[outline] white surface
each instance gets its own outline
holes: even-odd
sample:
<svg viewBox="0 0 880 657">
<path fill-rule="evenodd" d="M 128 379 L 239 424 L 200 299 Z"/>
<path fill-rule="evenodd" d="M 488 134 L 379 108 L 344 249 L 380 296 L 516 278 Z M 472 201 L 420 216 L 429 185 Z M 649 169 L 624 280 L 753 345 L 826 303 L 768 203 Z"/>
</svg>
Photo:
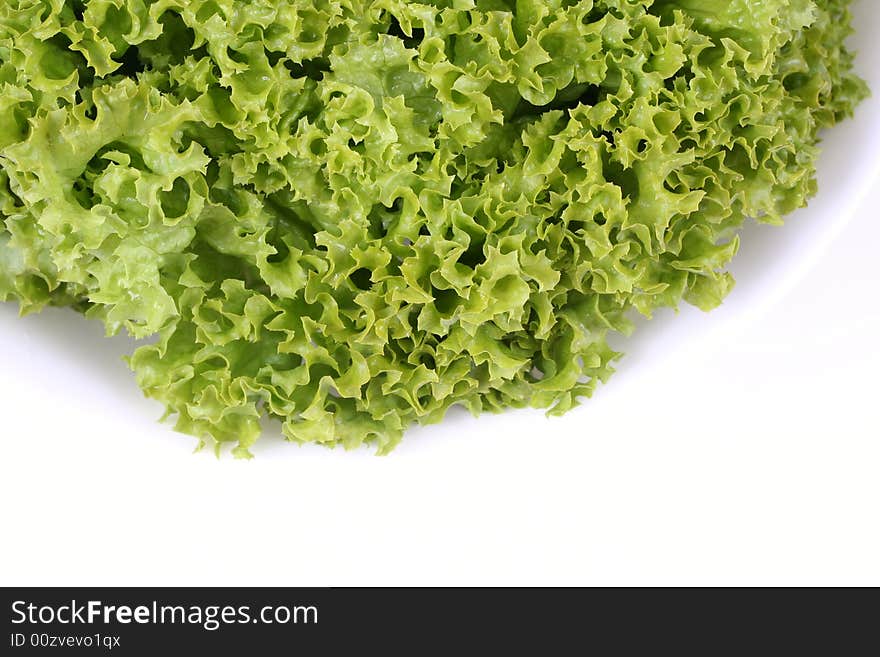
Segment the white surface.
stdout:
<svg viewBox="0 0 880 657">
<path fill-rule="evenodd" d="M 127 339 L 104 340 L 100 327 L 59 310 L 20 320 L 11 304 L 0 307 L 0 408 L 3 418 L 0 464 L 0 585 L 643 584 L 880 585 L 880 417 L 878 409 L 880 249 L 880 98 L 861 106 L 857 119 L 829 134 L 820 175 L 821 195 L 783 228 L 749 227 L 734 271 L 740 284 L 722 308 L 708 315 L 691 310 L 660 316 L 626 344 L 628 354 L 615 378 L 590 402 L 560 420 L 529 411 L 473 419 L 457 416 L 436 427 L 412 430 L 396 453 L 388 457 L 296 447 L 265 437 L 251 463 L 190 454 L 193 442 L 154 422 L 162 409 L 142 397 L 120 357 L 130 348 Z M 865 0 L 857 8 L 861 30 L 859 67 L 880 95 L 880 4 Z"/>
</svg>

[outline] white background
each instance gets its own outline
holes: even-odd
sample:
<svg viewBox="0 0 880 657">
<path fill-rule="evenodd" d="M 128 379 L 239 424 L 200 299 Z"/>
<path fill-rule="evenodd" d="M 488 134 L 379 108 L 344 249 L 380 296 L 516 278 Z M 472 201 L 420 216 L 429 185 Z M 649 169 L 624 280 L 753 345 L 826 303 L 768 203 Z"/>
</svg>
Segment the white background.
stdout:
<svg viewBox="0 0 880 657">
<path fill-rule="evenodd" d="M 628 353 L 615 378 L 590 401 L 564 418 L 549 420 L 536 410 L 473 418 L 457 415 L 438 426 L 414 429 L 391 457 L 293 446 L 266 435 L 250 462 L 190 453 L 194 442 L 155 422 L 162 409 L 142 397 L 121 358 L 132 346 L 126 338 L 103 339 L 101 326 L 60 310 L 19 320 L 12 304 L 0 305 L 0 441 L 0 585 L 364 585 L 489 584 L 684 585 L 880 585 L 880 294 L 880 102 L 876 97 L 859 108 L 857 119 L 828 134 L 817 199 L 782 228 L 750 226 L 734 269 L 739 284 L 723 307 L 708 315 L 690 309 L 662 314 L 621 345 Z M 860 69 L 880 94 L 880 4 L 864 0 L 858 6 Z"/>
</svg>

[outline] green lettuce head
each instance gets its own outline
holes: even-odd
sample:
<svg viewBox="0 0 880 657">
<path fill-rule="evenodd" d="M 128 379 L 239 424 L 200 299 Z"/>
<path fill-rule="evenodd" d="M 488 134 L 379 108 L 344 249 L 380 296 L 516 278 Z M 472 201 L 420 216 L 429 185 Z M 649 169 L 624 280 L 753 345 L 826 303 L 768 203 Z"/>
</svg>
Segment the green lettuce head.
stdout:
<svg viewBox="0 0 880 657">
<path fill-rule="evenodd" d="M 720 303 L 734 283 L 724 268 L 738 249 L 737 231 L 747 217 L 775 223 L 814 194 L 817 133 L 848 115 L 865 92 L 844 43 L 851 26 L 846 0 L 425 0 L 4 0 L 0 5 L 0 298 L 17 301 L 25 314 L 50 305 L 69 306 L 117 331 L 151 339 L 129 361 L 143 390 L 166 405 L 178 429 L 247 457 L 265 416 L 278 419 L 289 441 L 392 449 L 409 424 L 437 422 L 456 403 L 475 413 L 525 405 L 566 412 L 610 375 L 616 354 L 605 341 L 610 332 L 628 332 L 630 315 L 687 302 L 708 310 Z"/>
</svg>

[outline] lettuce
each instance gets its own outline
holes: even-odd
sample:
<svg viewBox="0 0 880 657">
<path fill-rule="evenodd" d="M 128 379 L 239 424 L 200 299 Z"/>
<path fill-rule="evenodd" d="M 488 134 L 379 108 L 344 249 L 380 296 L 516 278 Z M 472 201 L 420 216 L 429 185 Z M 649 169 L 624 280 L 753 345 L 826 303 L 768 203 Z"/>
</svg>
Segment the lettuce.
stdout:
<svg viewBox="0 0 880 657">
<path fill-rule="evenodd" d="M 129 358 L 140 386 L 176 417 L 176 428 L 218 448 L 228 443 L 237 456 L 249 456 L 264 417 L 277 418 L 288 440 L 353 447 L 366 443 L 388 453 L 411 423 L 438 422 L 453 404 L 477 413 L 527 405 L 567 412 L 613 372 L 609 333 L 630 331 L 632 315 L 686 302 L 707 310 L 719 304 L 734 284 L 725 267 L 738 249 L 737 231 L 747 217 L 775 224 L 814 194 L 818 133 L 850 114 L 865 92 L 844 42 L 851 28 L 845 0 L 424 0 L 3 0 L 0 17 L 0 299 L 17 301 L 24 314 L 52 305 L 67 306 L 139 338 L 153 338 Z"/>
</svg>

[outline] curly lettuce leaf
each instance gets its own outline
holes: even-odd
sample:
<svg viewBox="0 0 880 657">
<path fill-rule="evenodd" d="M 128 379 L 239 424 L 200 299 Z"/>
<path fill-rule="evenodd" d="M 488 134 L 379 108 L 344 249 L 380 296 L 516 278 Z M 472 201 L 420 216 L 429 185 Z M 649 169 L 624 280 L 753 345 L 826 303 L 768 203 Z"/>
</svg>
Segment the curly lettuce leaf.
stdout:
<svg viewBox="0 0 880 657">
<path fill-rule="evenodd" d="M 738 249 L 737 231 L 748 217 L 775 224 L 814 194 L 818 133 L 849 115 L 867 90 L 852 70 L 848 0 L 636 0 L 412 2 L 401 0 L 76 0 L 6 0 L 0 14 L 0 299 L 17 301 L 25 313 L 60 304 L 104 321 L 109 334 L 122 330 L 151 341 L 129 359 L 141 388 L 175 415 L 177 429 L 247 458 L 266 417 L 277 419 L 289 441 L 391 450 L 412 423 L 438 422 L 454 404 L 476 413 L 526 405 L 566 412 L 614 372 L 609 333 L 630 331 L 630 315 L 687 302 L 707 310 L 719 305 L 734 284 L 725 268 Z"/>
</svg>

